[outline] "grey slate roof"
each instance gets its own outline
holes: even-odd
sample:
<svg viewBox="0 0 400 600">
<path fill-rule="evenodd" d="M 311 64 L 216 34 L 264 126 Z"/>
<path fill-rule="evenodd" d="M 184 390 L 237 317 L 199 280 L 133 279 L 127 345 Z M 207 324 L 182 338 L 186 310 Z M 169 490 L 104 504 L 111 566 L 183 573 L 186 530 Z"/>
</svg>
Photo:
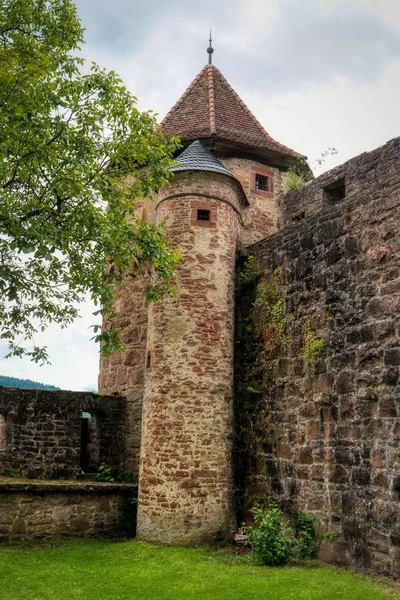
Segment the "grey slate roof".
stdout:
<svg viewBox="0 0 400 600">
<path fill-rule="evenodd" d="M 224 174 L 234 178 L 234 175 L 227 169 L 224 166 L 199 140 L 196 140 L 181 153 L 175 160 L 180 163 L 170 169 L 172 172 L 181 171 L 194 170 L 215 172 Z"/>
</svg>

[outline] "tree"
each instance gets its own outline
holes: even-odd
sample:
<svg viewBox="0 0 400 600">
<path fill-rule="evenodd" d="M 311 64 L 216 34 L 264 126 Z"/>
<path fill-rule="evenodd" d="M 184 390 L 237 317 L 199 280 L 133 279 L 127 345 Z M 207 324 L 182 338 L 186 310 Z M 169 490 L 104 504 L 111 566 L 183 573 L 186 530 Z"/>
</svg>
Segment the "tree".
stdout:
<svg viewBox="0 0 400 600">
<path fill-rule="evenodd" d="M 83 60 L 77 55 L 83 40 L 83 30 L 71 0 L 2 0 L 0 11 L 0 337 L 8 343 L 10 355 L 27 355 L 36 361 L 47 361 L 47 349 L 35 346 L 34 335 L 53 321 L 65 327 L 79 315 L 76 304 L 89 293 L 108 323 L 107 330 L 96 334 L 96 340 L 102 342 L 104 355 L 122 346 L 112 301 L 118 286 L 129 276 L 135 276 L 151 268 L 152 278 L 146 289 L 147 298 L 153 302 L 172 292 L 171 281 L 178 255 L 168 244 L 159 230 L 138 220 L 134 213 L 135 198 L 149 196 L 152 190 L 166 183 L 172 156 L 177 147 L 177 139 L 164 139 L 152 113 L 140 113 L 135 106 L 136 100 L 113 71 L 107 72 L 93 63 L 89 74 L 81 74 Z"/>
</svg>

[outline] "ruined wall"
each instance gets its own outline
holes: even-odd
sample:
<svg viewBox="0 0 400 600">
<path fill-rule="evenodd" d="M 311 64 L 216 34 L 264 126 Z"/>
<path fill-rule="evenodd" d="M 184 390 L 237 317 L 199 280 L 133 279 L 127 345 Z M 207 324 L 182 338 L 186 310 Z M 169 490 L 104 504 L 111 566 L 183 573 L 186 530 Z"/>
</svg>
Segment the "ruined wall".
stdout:
<svg viewBox="0 0 400 600">
<path fill-rule="evenodd" d="M 302 509 L 317 519 L 319 534 L 322 540 L 321 555 L 325 560 L 361 567 L 400 578 L 400 412 L 399 389 L 400 345 L 400 238 L 398 232 L 400 209 L 400 138 L 370 153 L 361 155 L 300 189 L 282 203 L 282 216 L 288 227 L 278 234 L 251 247 L 249 251 L 262 265 L 261 271 L 240 277 L 237 351 L 237 430 L 236 461 L 239 467 L 238 480 L 242 486 L 242 512 L 258 496 L 270 495 L 280 500 L 288 511 Z M 282 321 L 275 321 L 279 300 L 284 299 L 285 311 Z M 293 224 L 300 209 L 306 213 Z M 259 301 L 256 310 L 253 303 L 258 296 Z"/>
<path fill-rule="evenodd" d="M 133 488 L 127 484 L 108 484 L 104 483 L 19 481 L 0 478 L 0 541 L 21 541 L 47 538 L 70 537 L 117 536 L 129 534 L 131 525 L 134 518 L 132 514 L 132 505 L 129 500 Z"/>
<path fill-rule="evenodd" d="M 147 273 L 142 277 L 131 272 L 127 276 L 124 285 L 119 288 L 115 308 L 119 315 L 117 321 L 122 333 L 122 339 L 126 347 L 125 352 L 113 352 L 109 357 L 100 357 L 98 387 L 101 394 L 122 394 L 126 400 L 124 410 L 125 470 L 138 476 L 141 436 L 141 427 L 144 385 L 144 377 L 148 316 L 148 304 L 143 292 L 147 283 Z M 149 223 L 153 222 L 154 216 L 155 200 L 143 199 L 136 202 L 135 207 L 135 212 L 138 218 Z M 158 198 L 156 192 L 153 197 Z"/>
<path fill-rule="evenodd" d="M 95 469 L 102 462 L 119 470 L 122 466 L 124 448 L 123 441 L 123 431 L 124 399 L 116 396 L 102 396 L 92 393 L 0 387 L 0 414 L 3 425 L 0 429 L 0 474 L 4 475 L 11 471 L 16 474 L 31 477 L 65 477 L 82 472 L 82 460 L 89 471 Z M 83 428 L 87 426 L 85 451 L 87 456 L 82 455 L 82 442 Z M 90 413 L 91 419 L 82 419 L 82 412 Z"/>
<path fill-rule="evenodd" d="M 238 180 L 241 184 L 249 202 L 249 206 L 243 211 L 243 227 L 241 231 L 241 245 L 245 247 L 269 236 L 276 232 L 279 226 L 279 212 L 277 199 L 283 194 L 286 175 L 285 171 L 263 164 L 257 161 L 240 158 L 218 158 Z M 254 184 L 254 173 L 264 174 L 272 179 L 271 191 L 265 192 L 255 189 Z"/>
<path fill-rule="evenodd" d="M 125 352 L 113 352 L 109 357 L 100 357 L 99 392 L 105 394 L 122 394 L 126 400 L 124 408 L 124 439 L 126 451 L 124 456 L 125 464 L 125 470 L 137 475 L 139 463 L 144 377 L 148 314 L 148 304 L 143 292 L 144 284 L 142 279 L 138 277 L 130 279 L 120 288 L 118 298 L 116 302 L 116 309 L 119 313 L 118 324 L 122 331 L 122 339 L 126 347 Z"/>
<path fill-rule="evenodd" d="M 150 541 L 175 544 L 195 544 L 231 535 L 234 525 L 232 498 L 233 370 L 234 289 L 235 250 L 240 220 L 237 186 L 232 178 L 214 173 L 183 172 L 176 174 L 170 187 L 163 190 L 157 209 L 158 222 L 164 221 L 169 239 L 180 248 L 183 260 L 178 270 L 177 288 L 178 296 L 150 309 L 148 337 L 148 366 L 146 373 L 142 436 L 142 449 L 138 509 L 138 538 Z M 210 221 L 197 222 L 197 209 L 210 211 Z M 213 198 L 206 198 L 198 194 L 207 194 Z"/>
</svg>

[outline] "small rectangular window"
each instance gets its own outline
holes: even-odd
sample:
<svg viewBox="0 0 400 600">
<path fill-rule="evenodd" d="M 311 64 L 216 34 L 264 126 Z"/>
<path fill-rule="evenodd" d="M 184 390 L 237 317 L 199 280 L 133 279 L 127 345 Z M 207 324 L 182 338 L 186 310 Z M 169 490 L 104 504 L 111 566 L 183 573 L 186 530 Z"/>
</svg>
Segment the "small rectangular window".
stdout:
<svg viewBox="0 0 400 600">
<path fill-rule="evenodd" d="M 338 202 L 344 199 L 346 196 L 345 179 L 343 178 L 333 183 L 328 185 L 323 188 L 324 200 L 331 204 Z"/>
<path fill-rule="evenodd" d="M 292 216 L 292 221 L 296 222 L 300 222 L 304 220 L 305 218 L 305 212 L 301 212 Z"/>
<path fill-rule="evenodd" d="M 150 369 L 151 367 L 151 350 L 148 350 L 146 357 L 146 363 L 145 367 L 146 369 Z"/>
<path fill-rule="evenodd" d="M 210 221 L 210 210 L 197 209 L 197 220 L 200 221 Z"/>
<path fill-rule="evenodd" d="M 257 190 L 268 191 L 270 190 L 269 180 L 269 176 L 262 175 L 257 173 L 255 176 L 255 187 Z"/>
<path fill-rule="evenodd" d="M 97 416 L 87 411 L 82 411 L 81 426 L 81 467 L 84 472 L 96 472 L 100 461 L 100 428 Z"/>
<path fill-rule="evenodd" d="M 255 193 L 266 198 L 272 198 L 274 190 L 274 172 L 270 169 L 268 169 L 260 165 L 253 165 L 250 170 L 250 190 Z"/>
</svg>

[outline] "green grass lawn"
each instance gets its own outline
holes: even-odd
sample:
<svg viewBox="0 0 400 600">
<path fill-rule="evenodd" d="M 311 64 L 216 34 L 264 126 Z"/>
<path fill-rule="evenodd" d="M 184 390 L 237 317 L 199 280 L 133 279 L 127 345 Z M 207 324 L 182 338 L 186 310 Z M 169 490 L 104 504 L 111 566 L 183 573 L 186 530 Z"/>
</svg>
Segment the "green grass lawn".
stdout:
<svg viewBox="0 0 400 600">
<path fill-rule="evenodd" d="M 190 549 L 158 547 L 134 541 L 114 543 L 81 540 L 65 542 L 54 542 L 31 547 L 24 547 L 11 545 L 0 547 L 0 600 L 72 600 L 76 599 L 93 600 L 198 600 L 310 600 L 379 600 L 399 598 L 398 588 L 391 584 L 363 577 L 344 570 L 321 566 L 317 563 L 308 567 L 293 566 L 281 568 L 268 568 L 252 564 L 248 556 L 234 556 L 230 550 Z"/>
</svg>

